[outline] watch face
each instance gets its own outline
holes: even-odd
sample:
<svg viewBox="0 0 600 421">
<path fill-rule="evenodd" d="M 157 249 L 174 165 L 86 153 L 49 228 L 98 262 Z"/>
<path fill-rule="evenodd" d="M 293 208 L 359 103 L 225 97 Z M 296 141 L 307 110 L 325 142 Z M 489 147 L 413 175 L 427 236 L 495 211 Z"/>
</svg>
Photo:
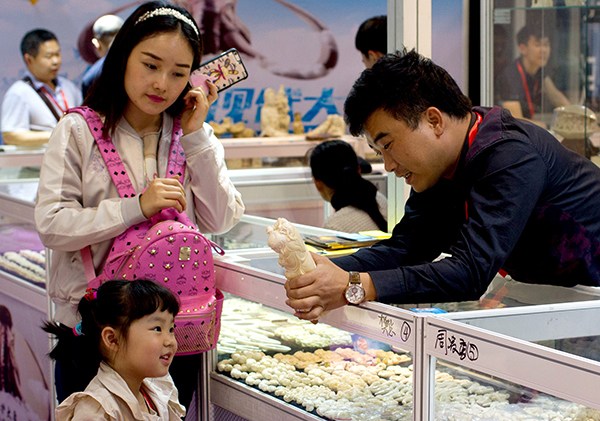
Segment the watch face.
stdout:
<svg viewBox="0 0 600 421">
<path fill-rule="evenodd" d="M 345 296 L 347 301 L 351 304 L 359 304 L 364 301 L 365 296 L 365 292 L 361 284 L 350 284 L 347 288 L 345 292 Z"/>
</svg>

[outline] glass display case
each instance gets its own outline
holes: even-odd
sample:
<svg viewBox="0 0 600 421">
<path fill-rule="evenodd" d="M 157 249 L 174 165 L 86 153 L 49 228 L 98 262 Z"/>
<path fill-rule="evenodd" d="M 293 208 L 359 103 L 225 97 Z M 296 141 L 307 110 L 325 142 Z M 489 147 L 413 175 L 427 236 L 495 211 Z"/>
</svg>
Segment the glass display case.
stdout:
<svg viewBox="0 0 600 421">
<path fill-rule="evenodd" d="M 306 155 L 320 141 L 309 141 L 300 135 L 291 135 L 286 137 L 270 138 L 222 138 L 230 177 L 241 194 L 246 207 L 246 214 L 273 218 L 284 217 L 296 223 L 315 226 L 322 226 L 324 221 L 333 210 L 322 198 L 314 186 L 310 170 L 306 165 Z M 43 156 L 44 149 L 34 149 L 0 144 L 0 183 L 17 180 L 26 181 L 37 181 Z M 362 176 L 373 183 L 383 195 L 387 196 L 387 177 L 380 157 L 376 157 L 367 145 L 365 139 L 348 136 L 343 136 L 344 140 L 353 146 L 358 156 L 370 158 L 372 171 Z"/>
<path fill-rule="evenodd" d="M 327 313 L 315 324 L 295 318 L 285 303 L 284 275 L 277 262 L 279 256 L 269 249 L 257 247 L 261 240 L 254 238 L 255 249 L 230 250 L 215 262 L 218 287 L 227 293 L 223 311 L 222 328 L 214 370 L 210 377 L 210 398 L 214 412 L 227 419 L 233 414 L 241 419 L 257 420 L 270 419 L 391 419 L 401 420 L 420 419 L 413 411 L 414 391 L 421 377 L 414 358 L 420 332 L 414 313 L 376 303 L 341 308 Z"/>
<path fill-rule="evenodd" d="M 600 301 L 587 302 L 570 303 L 498 310 L 479 311 L 430 317 L 424 320 L 424 349 L 423 360 L 428 372 L 424 380 L 427 406 L 422 409 L 426 419 L 447 420 L 529 420 L 533 419 L 600 420 L 600 403 L 597 392 L 600 382 L 600 364 L 595 349 L 584 349 L 596 343 L 600 332 L 596 321 L 600 315 Z M 577 344 L 578 352 L 574 352 L 573 344 Z M 446 385 L 448 380 L 453 381 L 451 386 Z M 442 370 L 444 375 L 437 375 Z"/>
<path fill-rule="evenodd" d="M 270 218 L 283 217 L 295 223 L 318 227 L 323 225 L 324 221 L 333 209 L 321 196 L 315 186 L 311 174 L 310 168 L 303 166 L 293 167 L 237 169 L 229 171 L 230 178 L 242 196 L 246 209 L 245 214 Z M 387 196 L 387 176 L 382 164 L 372 163 L 372 173 L 363 175 L 364 178 L 375 184 L 379 192 Z"/>
<path fill-rule="evenodd" d="M 594 398 L 600 379 L 600 359 L 588 345 L 595 343 L 599 330 L 595 321 L 600 314 L 600 290 L 588 287 L 562 288 L 522 284 L 499 276 L 480 300 L 471 302 L 420 304 L 418 308 L 370 303 L 330 311 L 320 320 L 336 339 L 318 347 L 290 342 L 290 337 L 312 336 L 311 325 L 294 319 L 285 303 L 284 277 L 275 253 L 266 246 L 266 227 L 275 222 L 264 218 L 244 217 L 242 223 L 246 234 L 243 241 L 225 235 L 215 239 L 228 251 L 216 262 L 219 287 L 228 293 L 232 301 L 225 304 L 223 330 L 213 373 L 210 377 L 210 398 L 219 419 L 231 419 L 232 414 L 243 419 L 325 419 L 470 420 L 526 419 L 565 419 L 560 411 L 582 420 L 600 419 L 600 401 Z M 347 348 L 364 354 L 358 369 L 352 357 L 345 359 L 351 371 L 367 372 L 375 365 L 367 359 L 376 350 L 391 351 L 404 361 L 382 368 L 377 386 L 364 385 L 351 392 L 353 399 L 324 384 L 317 384 L 324 398 L 315 402 L 308 391 L 305 395 L 289 389 L 269 370 L 284 360 L 292 361 L 284 384 L 299 373 L 318 373 L 329 379 L 324 368 L 333 365 L 319 356 L 329 355 L 330 347 Z M 311 235 L 323 230 L 300 226 L 301 234 Z M 296 360 L 300 357 L 316 360 L 309 368 Z M 292 389 L 317 387 L 297 381 Z M 355 404 L 370 410 L 352 413 Z M 278 321 L 284 323 L 287 329 L 276 330 Z M 587 391 L 580 393 L 577 385 L 584 385 Z M 386 395 L 386 405 L 377 399 Z M 257 357 L 264 363 L 255 365 Z"/>
<path fill-rule="evenodd" d="M 9 145 L 0 145 L 0 182 L 14 180 L 18 179 L 23 180 L 34 180 L 39 178 L 39 173 L 43 155 L 45 150 L 44 148 L 32 148 Z"/>
<path fill-rule="evenodd" d="M 290 135 L 279 137 L 220 138 L 225 150 L 227 164 L 229 169 L 250 168 L 272 168 L 305 166 L 308 153 L 319 143 L 327 140 L 307 140 L 306 135 Z M 369 147 L 364 138 L 345 135 L 340 138 L 352 145 L 357 155 L 373 162 L 382 162 Z"/>
<path fill-rule="evenodd" d="M 324 201 L 314 185 L 307 159 L 311 150 L 322 141 L 308 140 L 301 134 L 282 137 L 231 138 L 220 139 L 225 149 L 225 154 L 230 176 L 236 187 L 240 192 L 246 208 L 246 214 L 270 218 L 283 217 L 295 223 L 313 226 L 323 226 L 324 221 L 333 211 L 330 205 Z M 374 183 L 383 195 L 387 196 L 387 178 L 381 158 L 375 156 L 364 138 L 342 136 L 342 139 L 351 145 L 359 157 L 367 158 L 371 162 L 372 173 L 364 173 L 363 177 Z"/>
<path fill-rule="evenodd" d="M 600 135 L 596 113 L 600 111 L 598 69 L 600 62 L 600 2 L 587 0 L 497 0 L 482 3 L 484 36 L 491 41 L 483 44 L 482 56 L 487 56 L 487 64 L 490 68 L 483 80 L 482 103 L 501 105 L 510 110 L 515 116 L 528 119 L 548 129 L 567 147 L 597 162 L 600 145 Z"/>
</svg>

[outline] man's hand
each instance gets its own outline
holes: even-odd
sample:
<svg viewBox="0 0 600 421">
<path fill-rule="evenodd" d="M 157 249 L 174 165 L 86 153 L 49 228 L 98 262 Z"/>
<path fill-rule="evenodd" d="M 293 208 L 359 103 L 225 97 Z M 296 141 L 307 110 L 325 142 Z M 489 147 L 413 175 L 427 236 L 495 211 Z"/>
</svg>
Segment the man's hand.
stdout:
<svg viewBox="0 0 600 421">
<path fill-rule="evenodd" d="M 326 257 L 311 253 L 314 260 L 317 265 L 315 269 L 305 274 L 293 279 L 287 280 L 285 287 L 288 299 L 285 303 L 295 310 L 295 314 L 298 318 L 313 321 L 318 319 L 320 315 L 326 311 L 341 307 L 346 304 L 344 293 L 349 281 L 349 274 L 345 271 L 334 264 Z"/>
</svg>

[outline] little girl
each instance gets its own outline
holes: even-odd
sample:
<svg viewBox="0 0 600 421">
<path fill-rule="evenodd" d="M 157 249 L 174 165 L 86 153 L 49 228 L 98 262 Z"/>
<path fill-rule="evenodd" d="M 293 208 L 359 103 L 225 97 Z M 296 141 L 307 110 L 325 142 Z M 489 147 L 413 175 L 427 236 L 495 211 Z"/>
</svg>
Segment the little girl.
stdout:
<svg viewBox="0 0 600 421">
<path fill-rule="evenodd" d="M 203 233 L 226 232 L 238 222 L 244 210 L 241 196 L 228 176 L 223 147 L 205 120 L 210 106 L 218 98 L 216 85 L 209 83 L 208 93 L 200 87 L 191 87 L 188 81 L 192 70 L 199 66 L 201 55 L 201 35 L 196 23 L 186 10 L 166 1 L 153 1 L 142 4 L 127 18 L 114 40 L 106 57 L 101 74 L 89 92 L 83 104 L 98 113 L 104 122 L 103 131 L 111 138 L 137 194 L 133 197 L 121 198 L 110 176 L 110 165 L 106 166 L 83 115 L 68 112 L 58 123 L 50 138 L 41 170 L 35 213 L 36 228 L 44 245 L 52 250 L 49 271 L 48 293 L 55 305 L 55 320 L 71 328 L 77 324 L 76 306 L 85 292 L 87 284 L 80 250 L 90 247 L 96 274 L 100 273 L 114 238 L 133 226 L 168 208 L 185 211 Z M 201 359 L 195 356 L 177 356 L 171 371 L 183 405 L 189 405 L 198 380 Z M 173 159 L 185 159 L 184 183 L 166 173 L 175 119 L 180 119 L 182 134 L 180 141 L 185 155 Z M 70 361 L 56 360 L 56 392 L 60 401 L 78 389 L 68 387 L 78 381 L 77 367 L 72 367 Z"/>
<path fill-rule="evenodd" d="M 81 370 L 78 375 L 84 376 L 91 371 L 98 372 L 84 391 L 73 393 L 56 408 L 56 420 L 180 420 L 185 414 L 185 408 L 179 404 L 177 391 L 168 372 L 177 348 L 174 332 L 174 318 L 179 310 L 178 300 L 168 289 L 152 281 L 138 280 L 134 281 L 114 281 L 106 282 L 96 290 L 89 289 L 78 305 L 78 311 L 83 320 L 71 330 L 56 323 L 46 323 L 43 329 L 57 337 L 58 343 L 50 354 L 51 358 L 72 358 Z"/>
</svg>

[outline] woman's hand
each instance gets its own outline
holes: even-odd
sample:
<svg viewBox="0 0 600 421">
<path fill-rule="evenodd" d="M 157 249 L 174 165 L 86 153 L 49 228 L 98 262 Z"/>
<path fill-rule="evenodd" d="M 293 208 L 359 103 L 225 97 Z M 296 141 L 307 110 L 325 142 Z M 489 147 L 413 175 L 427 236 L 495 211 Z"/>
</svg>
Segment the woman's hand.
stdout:
<svg viewBox="0 0 600 421">
<path fill-rule="evenodd" d="M 179 212 L 183 212 L 186 208 L 186 197 L 184 189 L 177 176 L 170 178 L 155 178 L 148 186 L 144 192 L 140 196 L 140 206 L 143 213 L 146 218 L 150 218 L 163 209 L 173 207 Z"/>
<path fill-rule="evenodd" d="M 205 93 L 202 87 L 196 87 L 187 92 L 184 98 L 185 106 L 181 118 L 181 126 L 184 135 L 191 133 L 200 129 L 205 121 L 207 116 L 210 105 L 216 101 L 218 97 L 217 88 L 213 83 L 207 80 L 206 85 L 209 89 L 208 93 Z"/>
</svg>

